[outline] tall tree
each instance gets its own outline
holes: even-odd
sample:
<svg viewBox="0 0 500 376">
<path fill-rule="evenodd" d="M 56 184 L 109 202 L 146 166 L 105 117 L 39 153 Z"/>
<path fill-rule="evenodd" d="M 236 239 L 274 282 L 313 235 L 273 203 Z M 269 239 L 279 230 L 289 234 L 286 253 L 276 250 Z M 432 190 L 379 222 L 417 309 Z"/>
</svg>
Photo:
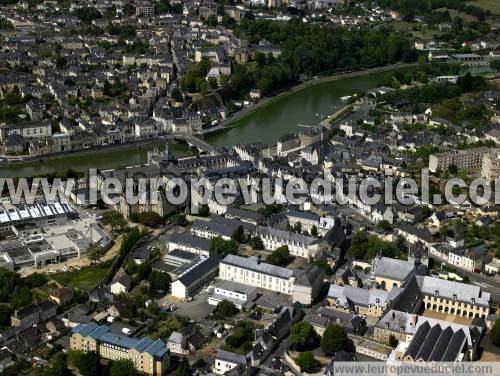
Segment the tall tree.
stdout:
<svg viewBox="0 0 500 376">
<path fill-rule="evenodd" d="M 285 266 L 290 262 L 291 256 L 287 245 L 285 245 L 280 247 L 275 250 L 266 258 L 266 262 L 270 263 L 271 264 L 284 267 Z"/>
<path fill-rule="evenodd" d="M 119 360 L 113 361 L 112 365 L 110 369 L 110 376 L 136 376 L 137 372 L 134 365 L 131 361 L 127 359 L 122 359 L 124 360 Z"/>
<path fill-rule="evenodd" d="M 500 319 L 497 319 L 490 332 L 490 337 L 492 341 L 496 346 L 500 347 Z"/>
<path fill-rule="evenodd" d="M 189 368 L 189 364 L 188 360 L 184 357 L 183 357 L 177 369 L 176 368 L 175 376 L 190 376 Z"/>
<path fill-rule="evenodd" d="M 301 352 L 296 360 L 297 366 L 298 364 L 302 372 L 310 372 L 308 373 L 315 371 L 318 366 L 319 366 L 319 362 L 315 359 L 314 355 L 311 351 L 307 351 L 305 352 Z"/>
<path fill-rule="evenodd" d="M 66 362 L 66 357 L 63 353 L 59 353 L 54 356 L 54 357 L 52 362 L 49 367 L 45 370 L 44 375 L 45 376 L 67 376 L 71 375 L 71 374 L 67 367 Z"/>
<path fill-rule="evenodd" d="M 241 244 L 245 242 L 245 236 L 243 227 L 241 225 L 239 226 L 238 226 L 231 236 L 232 240 L 236 241 Z"/>
<path fill-rule="evenodd" d="M 327 355 L 332 355 L 339 351 L 348 349 L 348 338 L 346 330 L 342 326 L 333 324 L 327 327 L 325 331 L 321 340 L 321 348 L 323 352 Z"/>
<path fill-rule="evenodd" d="M 290 331 L 290 343 L 294 349 L 299 351 L 308 350 L 315 348 L 317 344 L 318 337 L 314 329 L 311 324 L 304 322 L 300 322 L 292 324 Z"/>
<path fill-rule="evenodd" d="M 87 255 L 90 260 L 95 264 L 98 263 L 104 254 L 103 248 L 97 243 L 95 243 L 88 247 L 87 251 Z"/>
</svg>

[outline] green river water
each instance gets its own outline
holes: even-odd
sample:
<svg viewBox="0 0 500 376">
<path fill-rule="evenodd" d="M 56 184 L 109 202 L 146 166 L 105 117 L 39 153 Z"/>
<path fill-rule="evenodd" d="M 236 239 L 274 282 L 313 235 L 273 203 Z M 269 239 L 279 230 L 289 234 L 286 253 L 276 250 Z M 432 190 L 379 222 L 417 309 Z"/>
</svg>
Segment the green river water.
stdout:
<svg viewBox="0 0 500 376">
<path fill-rule="evenodd" d="M 277 97 L 262 107 L 235 122 L 233 127 L 221 133 L 209 137 L 206 141 L 217 146 L 230 146 L 238 143 L 261 142 L 271 144 L 280 136 L 298 130 L 297 124 L 317 125 L 321 120 L 321 116 L 328 116 L 341 106 L 341 97 L 374 88 L 381 80 L 383 73 L 327 82 L 312 86 Z M 97 168 L 102 169 L 123 167 L 128 165 L 144 163 L 147 157 L 147 151 L 158 147 L 162 149 L 162 145 L 144 145 L 128 149 L 105 151 L 89 155 L 78 155 L 55 159 L 27 163 L 20 165 L 5 167 L 0 167 L 0 177 L 18 177 L 40 175 L 70 169 L 84 171 L 90 168 Z M 185 157 L 190 155 L 188 146 L 175 144 L 169 147 L 177 157 Z"/>
</svg>

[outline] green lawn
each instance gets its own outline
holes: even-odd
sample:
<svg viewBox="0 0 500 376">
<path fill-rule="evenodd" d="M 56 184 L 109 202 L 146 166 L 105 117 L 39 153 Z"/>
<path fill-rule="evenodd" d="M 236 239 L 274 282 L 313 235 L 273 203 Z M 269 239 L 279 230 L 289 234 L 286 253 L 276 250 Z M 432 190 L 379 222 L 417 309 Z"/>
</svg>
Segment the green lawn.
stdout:
<svg viewBox="0 0 500 376">
<path fill-rule="evenodd" d="M 113 261 L 107 261 L 107 262 L 82 268 L 78 270 L 56 273 L 51 276 L 52 279 L 64 286 L 72 288 L 82 288 L 91 289 L 97 286 L 104 278 L 112 266 Z"/>
<path fill-rule="evenodd" d="M 391 24 L 396 31 L 406 32 L 411 33 L 414 37 L 425 40 L 430 40 L 435 38 L 443 34 L 440 30 L 429 29 L 427 25 L 422 25 L 418 23 L 413 22 L 413 23 L 402 21 L 396 22 Z M 413 30 L 418 29 L 420 30 Z"/>
<path fill-rule="evenodd" d="M 459 11 L 452 9 L 444 8 L 440 8 L 435 10 L 437 12 L 443 12 L 447 11 L 452 19 L 456 17 L 460 17 L 461 18 L 466 22 L 471 23 L 469 22 L 477 21 L 477 18 L 469 14 Z"/>
<path fill-rule="evenodd" d="M 476 0 L 478 1 L 473 1 L 467 2 L 467 5 L 471 5 L 476 6 L 483 9 L 491 11 L 491 13 L 499 15 L 500 13 L 500 1 L 496 0 Z"/>
</svg>

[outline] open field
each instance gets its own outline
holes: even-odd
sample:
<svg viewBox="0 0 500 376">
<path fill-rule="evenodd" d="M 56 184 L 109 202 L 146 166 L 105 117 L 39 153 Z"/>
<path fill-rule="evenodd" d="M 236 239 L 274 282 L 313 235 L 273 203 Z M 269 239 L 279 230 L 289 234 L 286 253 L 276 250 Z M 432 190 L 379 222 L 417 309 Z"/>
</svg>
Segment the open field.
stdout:
<svg viewBox="0 0 500 376">
<path fill-rule="evenodd" d="M 77 270 L 55 273 L 49 277 L 64 286 L 72 288 L 81 288 L 90 289 L 94 288 L 102 281 L 109 271 L 113 263 L 112 260 L 95 265 L 91 265 Z"/>
<path fill-rule="evenodd" d="M 459 17 L 463 19 L 464 21 L 469 22 L 475 21 L 478 19 L 477 18 L 473 16 L 463 12 L 452 9 L 444 8 L 440 8 L 435 10 L 435 11 L 439 12 L 443 12 L 448 11 L 451 18 Z"/>
<path fill-rule="evenodd" d="M 398 31 L 411 33 L 414 37 L 426 40 L 430 40 L 440 36 L 444 33 L 438 30 L 430 29 L 427 26 L 416 23 L 413 23 L 402 21 L 399 22 L 396 22 L 391 24 L 394 28 L 394 29 Z M 411 30 L 414 28 L 420 28 L 420 30 Z"/>
<path fill-rule="evenodd" d="M 497 0 L 478 0 L 476 1 L 471 1 L 467 2 L 467 5 L 470 5 L 475 6 L 481 8 L 485 10 L 489 10 L 492 14 L 500 15 L 500 2 Z"/>
</svg>

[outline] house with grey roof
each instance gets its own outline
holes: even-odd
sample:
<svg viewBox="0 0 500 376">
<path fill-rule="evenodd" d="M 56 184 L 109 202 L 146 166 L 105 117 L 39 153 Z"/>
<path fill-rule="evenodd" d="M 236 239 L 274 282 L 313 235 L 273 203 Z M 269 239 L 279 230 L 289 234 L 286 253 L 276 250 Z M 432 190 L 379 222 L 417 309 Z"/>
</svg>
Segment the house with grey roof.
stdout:
<svg viewBox="0 0 500 376">
<path fill-rule="evenodd" d="M 219 237 L 223 238 L 225 240 L 230 240 L 235 228 L 225 226 L 225 225 L 212 221 L 196 220 L 191 227 L 191 232 L 196 236 L 208 239 Z"/>
<path fill-rule="evenodd" d="M 231 281 L 256 287 L 291 295 L 294 280 L 301 273 L 297 270 L 292 270 L 266 263 L 261 261 L 260 257 L 252 256 L 248 258 L 235 255 L 228 255 L 220 262 L 219 275 L 220 279 Z"/>
<path fill-rule="evenodd" d="M 348 312 L 365 315 L 371 317 L 380 317 L 395 302 L 397 297 L 403 292 L 403 288 L 395 287 L 388 291 L 377 289 L 369 289 L 354 287 L 347 285 L 343 286 L 331 285 L 327 297 L 327 301 L 330 307 L 339 311 Z"/>
<path fill-rule="evenodd" d="M 260 257 L 252 256 L 247 258 L 235 255 L 227 255 L 221 262 L 219 270 L 219 279 L 234 282 L 240 284 L 277 292 L 288 295 L 292 295 L 292 300 L 306 306 L 310 306 L 317 298 L 322 290 L 324 273 L 322 269 L 315 266 L 311 266 L 305 270 L 296 269 L 294 270 L 277 266 L 263 262 Z"/>
<path fill-rule="evenodd" d="M 394 287 L 401 287 L 410 274 L 417 272 L 417 269 L 422 269 L 420 266 L 416 268 L 415 264 L 405 260 L 402 260 L 385 257 L 379 255 L 372 260 L 371 276 L 372 282 L 381 288 L 389 291 Z M 425 274 L 427 268 L 424 267 L 420 273 Z"/>
<path fill-rule="evenodd" d="M 238 367 L 242 367 L 243 373 L 239 373 L 242 375 L 246 374 L 249 364 L 249 360 L 246 356 L 223 350 L 219 349 L 215 358 L 213 372 L 218 375 L 223 375 L 232 370 Z"/>
<path fill-rule="evenodd" d="M 186 339 L 182 332 L 173 331 L 167 341 L 167 346 L 169 349 L 171 353 L 184 354 L 188 353 L 187 349 L 186 348 Z"/>
<path fill-rule="evenodd" d="M 318 335 L 322 336 L 327 327 L 334 324 L 344 327 L 348 333 L 356 335 L 362 335 L 366 329 L 366 321 L 363 316 L 352 313 L 344 312 L 332 309 L 331 308 L 322 306 L 310 312 L 304 317 L 303 321 L 311 324 Z"/>
<path fill-rule="evenodd" d="M 31 327 L 35 326 L 54 317 L 56 315 L 58 306 L 57 304 L 49 300 L 44 300 L 39 303 L 35 303 L 14 311 L 11 317 L 11 326 L 17 327 L 21 330 Z"/>
<path fill-rule="evenodd" d="M 240 209 L 235 207 L 229 207 L 225 213 L 225 217 L 229 219 L 237 220 L 241 221 L 255 225 L 258 225 L 263 219 L 262 215 L 254 211 Z"/>
<path fill-rule="evenodd" d="M 289 223 L 292 227 L 299 223 L 303 232 L 304 231 L 312 232 L 311 231 L 314 226 L 318 231 L 320 217 L 313 213 L 304 211 L 300 211 L 291 209 L 287 209 L 284 213 L 287 218 Z"/>
<path fill-rule="evenodd" d="M 324 279 L 324 270 L 315 265 L 310 265 L 303 273 L 294 280 L 292 292 L 292 298 L 293 302 L 297 302 L 304 306 L 311 306 L 319 297 L 323 291 Z"/>
</svg>

